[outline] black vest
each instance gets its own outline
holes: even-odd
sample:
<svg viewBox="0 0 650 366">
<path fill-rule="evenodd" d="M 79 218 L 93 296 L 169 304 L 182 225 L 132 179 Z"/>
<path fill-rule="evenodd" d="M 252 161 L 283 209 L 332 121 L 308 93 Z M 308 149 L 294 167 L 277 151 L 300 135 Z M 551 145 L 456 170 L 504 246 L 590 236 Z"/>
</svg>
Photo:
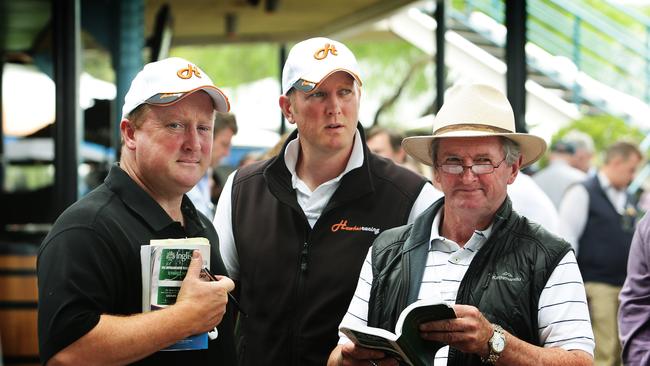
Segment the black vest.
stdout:
<svg viewBox="0 0 650 366">
<path fill-rule="evenodd" d="M 476 306 L 489 321 L 500 325 L 510 333 L 529 343 L 541 346 L 538 334 L 538 303 L 540 295 L 548 279 L 559 262 L 571 249 L 568 243 L 548 232 L 539 225 L 532 223 L 512 210 L 510 200 L 506 200 L 497 212 L 490 237 L 472 261 L 460 285 L 456 303 Z M 395 228 L 384 233 L 373 243 L 373 280 L 369 304 L 368 325 L 393 331 L 400 312 L 417 298 L 426 262 L 432 222 L 444 202 L 444 197 L 420 215 L 411 225 Z M 448 365 L 482 365 L 479 356 L 450 349 Z"/>
<path fill-rule="evenodd" d="M 582 183 L 587 190 L 589 197 L 588 219 L 583 232 L 579 240 L 578 264 L 585 282 L 596 282 L 605 283 L 617 286 L 622 286 L 625 280 L 627 267 L 627 260 L 634 230 L 636 209 L 631 203 L 626 206 L 632 209 L 623 216 L 618 213 L 602 188 L 597 175 Z M 630 199 L 628 194 L 628 203 Z"/>
<path fill-rule="evenodd" d="M 338 326 L 347 309 L 356 287 L 361 266 L 370 246 L 379 233 L 390 228 L 406 223 L 411 209 L 425 182 L 423 178 L 382 158 L 370 154 L 364 142 L 364 161 L 362 167 L 352 170 L 345 175 L 312 229 L 297 201 L 290 174 L 284 161 L 284 149 L 275 159 L 240 169 L 234 178 L 232 194 L 232 225 L 240 266 L 239 288 L 241 305 L 248 313 L 248 318 L 240 318 L 239 354 L 242 365 L 324 365 L 331 351 L 338 341 Z M 287 141 L 296 137 L 295 133 Z"/>
</svg>

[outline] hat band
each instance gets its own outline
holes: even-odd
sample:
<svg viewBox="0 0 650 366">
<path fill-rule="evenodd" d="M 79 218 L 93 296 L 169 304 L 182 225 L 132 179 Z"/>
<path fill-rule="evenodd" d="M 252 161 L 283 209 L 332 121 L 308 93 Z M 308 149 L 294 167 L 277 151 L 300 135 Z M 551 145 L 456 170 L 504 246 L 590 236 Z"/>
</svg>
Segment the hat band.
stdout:
<svg viewBox="0 0 650 366">
<path fill-rule="evenodd" d="M 485 125 L 469 124 L 456 124 L 442 127 L 435 131 L 434 135 L 437 135 L 445 133 L 463 131 L 489 132 L 490 133 L 514 133 L 510 130 L 504 129 L 492 126 Z"/>
</svg>

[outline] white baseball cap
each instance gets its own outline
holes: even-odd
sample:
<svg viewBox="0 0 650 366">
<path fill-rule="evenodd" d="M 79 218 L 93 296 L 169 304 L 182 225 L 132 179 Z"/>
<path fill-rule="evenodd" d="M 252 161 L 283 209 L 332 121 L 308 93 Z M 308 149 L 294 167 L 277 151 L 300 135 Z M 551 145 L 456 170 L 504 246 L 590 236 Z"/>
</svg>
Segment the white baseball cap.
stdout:
<svg viewBox="0 0 650 366">
<path fill-rule="evenodd" d="M 209 94 L 213 101 L 215 109 L 220 112 L 228 112 L 230 108 L 228 98 L 220 89 L 215 86 L 209 76 L 194 64 L 182 58 L 174 57 L 146 64 L 132 81 L 130 88 L 125 97 L 122 113 L 122 118 L 124 118 L 139 106 L 146 103 L 151 105 L 168 106 L 197 91 L 202 90 Z"/>
<path fill-rule="evenodd" d="M 360 85 L 362 84 L 360 76 L 360 70 L 356 59 L 353 53 L 343 44 L 337 41 L 322 37 L 318 37 L 302 41 L 293 46 L 284 65 L 282 76 L 282 91 L 284 95 L 293 88 L 301 90 L 307 93 L 316 88 L 320 82 L 333 73 L 339 71 L 345 71 L 355 78 Z"/>
</svg>

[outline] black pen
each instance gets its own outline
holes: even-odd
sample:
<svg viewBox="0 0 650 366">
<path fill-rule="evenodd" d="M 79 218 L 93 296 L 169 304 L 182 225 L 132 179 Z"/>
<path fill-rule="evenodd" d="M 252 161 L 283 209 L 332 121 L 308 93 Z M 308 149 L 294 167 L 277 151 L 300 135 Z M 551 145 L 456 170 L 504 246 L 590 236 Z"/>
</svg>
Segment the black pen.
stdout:
<svg viewBox="0 0 650 366">
<path fill-rule="evenodd" d="M 245 317 L 247 317 L 247 313 L 242 310 L 241 306 L 238 302 L 230 292 L 228 292 L 229 301 L 231 301 L 241 314 Z M 203 267 L 201 271 L 212 281 L 219 281 L 216 277 L 207 267 Z"/>
</svg>

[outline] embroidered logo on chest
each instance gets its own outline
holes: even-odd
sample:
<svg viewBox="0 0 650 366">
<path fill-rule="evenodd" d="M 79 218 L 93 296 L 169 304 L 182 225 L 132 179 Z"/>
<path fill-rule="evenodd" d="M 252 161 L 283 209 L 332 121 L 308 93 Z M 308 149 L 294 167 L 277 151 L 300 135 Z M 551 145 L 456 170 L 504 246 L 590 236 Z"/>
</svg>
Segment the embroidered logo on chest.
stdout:
<svg viewBox="0 0 650 366">
<path fill-rule="evenodd" d="M 504 272 L 498 275 L 496 274 L 492 274 L 492 280 L 499 281 L 517 282 L 521 282 L 522 278 L 518 276 L 514 276 L 510 273 L 506 271 L 504 271 Z"/>
<path fill-rule="evenodd" d="M 363 226 L 349 225 L 347 220 L 343 219 L 338 223 L 332 225 L 331 230 L 332 232 L 343 231 L 364 231 L 373 233 L 377 236 L 381 231 L 379 228 Z"/>
</svg>

